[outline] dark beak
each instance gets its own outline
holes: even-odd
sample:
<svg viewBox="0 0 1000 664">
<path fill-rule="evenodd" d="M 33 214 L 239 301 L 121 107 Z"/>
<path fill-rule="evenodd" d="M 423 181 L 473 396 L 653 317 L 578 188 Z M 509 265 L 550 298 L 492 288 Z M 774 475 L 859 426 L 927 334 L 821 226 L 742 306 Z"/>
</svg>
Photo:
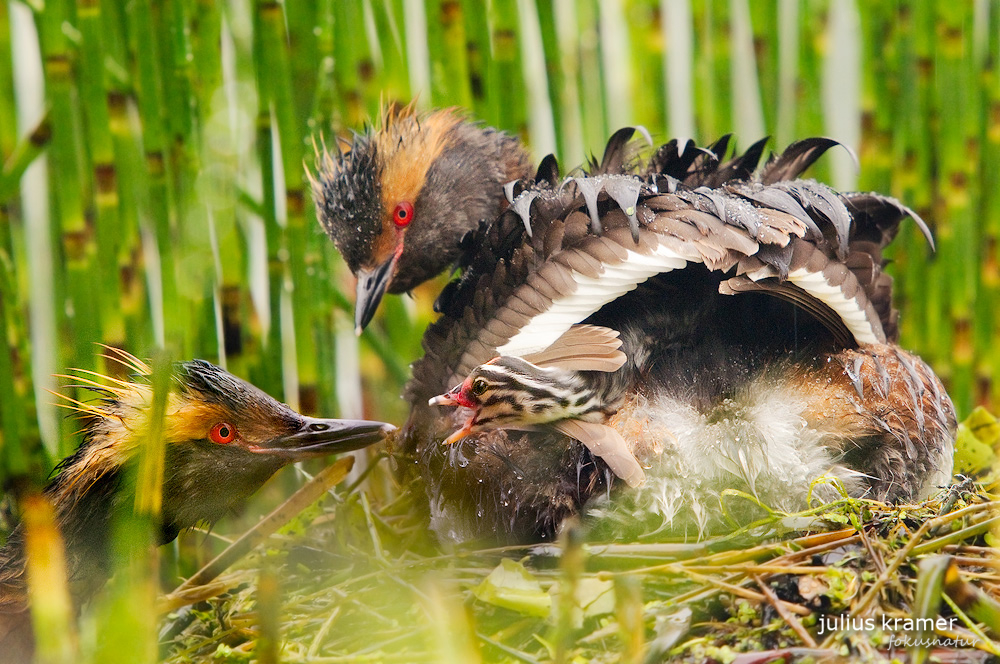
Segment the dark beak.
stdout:
<svg viewBox="0 0 1000 664">
<path fill-rule="evenodd" d="M 394 273 L 399 254 L 395 251 L 390 258 L 380 265 L 372 269 L 362 269 L 358 271 L 357 276 L 358 280 L 357 287 L 355 312 L 356 332 L 359 336 L 367 325 L 372 319 Z"/>
<path fill-rule="evenodd" d="M 254 448 L 255 452 L 296 458 L 307 458 L 351 451 L 363 448 L 380 441 L 389 433 L 395 430 L 394 426 L 386 423 L 361 420 L 321 419 L 302 416 L 302 425 L 297 430 L 290 434 L 272 439 Z"/>
</svg>

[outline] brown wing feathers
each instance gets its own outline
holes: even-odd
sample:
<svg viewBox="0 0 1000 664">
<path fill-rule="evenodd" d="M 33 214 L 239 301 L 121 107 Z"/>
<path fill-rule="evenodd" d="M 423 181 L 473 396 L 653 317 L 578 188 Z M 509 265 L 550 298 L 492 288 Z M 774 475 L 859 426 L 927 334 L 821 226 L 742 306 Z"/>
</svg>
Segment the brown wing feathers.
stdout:
<svg viewBox="0 0 1000 664">
<path fill-rule="evenodd" d="M 772 155 L 760 173 L 759 181 L 765 185 L 769 185 L 796 178 L 806 170 L 821 156 L 828 150 L 841 144 L 832 139 L 821 137 L 815 137 L 801 140 L 791 144 L 779 155 Z"/>
<path fill-rule="evenodd" d="M 836 143 L 828 139 L 809 139 L 794 144 L 766 164 L 757 179 L 748 179 L 763 152 L 763 142 L 722 164 L 720 158 L 729 145 L 726 137 L 707 150 L 688 142 L 680 151 L 675 140 L 656 150 L 639 177 L 608 175 L 630 167 L 628 145 L 632 132 L 618 132 L 609 143 L 596 175 L 568 178 L 555 187 L 559 167 L 547 157 L 535 182 L 520 182 L 510 190 L 515 203 L 493 223 L 483 225 L 467 243 L 463 277 L 449 285 L 437 304 L 444 315 L 424 335 L 425 357 L 414 366 L 414 378 L 406 393 L 415 402 L 448 388 L 454 375 L 486 361 L 525 323 L 576 291 L 579 274 L 600 280 L 609 266 L 665 251 L 711 268 L 768 280 L 758 288 L 800 304 L 824 322 L 838 340 L 852 323 L 836 320 L 852 307 L 863 313 L 877 338 L 894 340 L 896 314 L 890 302 L 891 280 L 882 271 L 882 251 L 906 216 L 912 216 L 926 233 L 926 226 L 911 211 L 892 199 L 874 194 L 840 194 L 820 183 L 793 179 Z M 833 304 L 818 300 L 795 283 L 779 287 L 798 268 L 818 268 L 798 284 L 833 290 Z M 744 281 L 730 283 L 728 293 L 751 290 Z M 855 331 L 865 321 L 853 321 Z"/>
<path fill-rule="evenodd" d="M 541 367 L 560 368 L 579 371 L 595 371 L 610 372 L 618 370 L 626 361 L 626 355 L 618 349 L 622 346 L 618 331 L 601 326 L 587 325 L 574 325 L 553 344 L 541 351 L 524 355 L 523 359 Z"/>
</svg>

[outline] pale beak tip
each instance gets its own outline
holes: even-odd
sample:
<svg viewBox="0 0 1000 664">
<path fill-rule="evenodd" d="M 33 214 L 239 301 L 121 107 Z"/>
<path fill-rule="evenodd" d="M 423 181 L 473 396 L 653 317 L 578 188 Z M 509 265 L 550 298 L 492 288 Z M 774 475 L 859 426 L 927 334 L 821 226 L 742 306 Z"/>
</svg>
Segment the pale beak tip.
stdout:
<svg viewBox="0 0 1000 664">
<path fill-rule="evenodd" d="M 456 405 L 455 400 L 448 394 L 443 394 L 430 398 L 427 405 L 434 406 L 443 406 Z"/>
</svg>

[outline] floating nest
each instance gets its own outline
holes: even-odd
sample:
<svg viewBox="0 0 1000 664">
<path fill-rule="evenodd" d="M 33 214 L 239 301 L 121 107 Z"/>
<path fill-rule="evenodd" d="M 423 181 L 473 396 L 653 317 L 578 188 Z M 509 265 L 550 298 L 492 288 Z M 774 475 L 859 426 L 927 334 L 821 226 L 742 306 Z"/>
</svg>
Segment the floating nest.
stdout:
<svg viewBox="0 0 1000 664">
<path fill-rule="evenodd" d="M 440 551 L 418 515 L 418 487 L 404 487 L 382 502 L 347 487 L 300 513 L 262 547 L 207 585 L 194 585 L 165 597 L 160 647 L 166 662 L 656 662 L 921 661 L 980 662 L 1000 657 L 1000 558 L 993 539 L 1000 515 L 992 448 L 1000 428 L 992 417 L 979 411 L 962 426 L 956 468 L 975 473 L 919 505 L 894 505 L 849 498 L 798 514 L 776 514 L 725 536 L 699 541 L 589 542 L 585 524 L 567 527 L 556 545 Z"/>
</svg>

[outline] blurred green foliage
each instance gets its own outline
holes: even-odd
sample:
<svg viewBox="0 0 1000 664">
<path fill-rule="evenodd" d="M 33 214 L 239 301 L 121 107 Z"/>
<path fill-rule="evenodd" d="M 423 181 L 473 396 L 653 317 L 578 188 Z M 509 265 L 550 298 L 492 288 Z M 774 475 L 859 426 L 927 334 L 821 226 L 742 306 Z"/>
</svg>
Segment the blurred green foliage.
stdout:
<svg viewBox="0 0 1000 664">
<path fill-rule="evenodd" d="M 539 155 L 555 150 L 567 168 L 580 163 L 619 123 L 642 123 L 660 139 L 677 132 L 707 141 L 732 130 L 744 146 L 766 131 L 784 142 L 807 135 L 832 134 L 857 149 L 860 171 L 835 154 L 815 168 L 818 178 L 893 194 L 921 213 L 935 229 L 938 248 L 934 257 L 911 223 L 893 251 L 905 345 L 921 352 L 948 381 L 963 414 L 975 403 L 996 403 L 994 336 L 998 281 L 996 250 L 1000 132 L 998 3 L 852 3 L 611 1 L 465 2 L 454 0 L 328 0 L 308 3 L 60 0 L 34 4 L 12 0 L 0 7 L 0 38 L 13 56 L 0 59 L 0 138 L 4 163 L 0 178 L 0 319 L 10 353 L 0 353 L 1 473 L 40 472 L 73 447 L 72 424 L 60 419 L 44 394 L 56 385 L 50 374 L 70 366 L 109 372 L 94 342 L 123 347 L 143 357 L 162 345 L 177 359 L 199 356 L 216 361 L 306 411 L 403 418 L 397 398 L 437 284 L 417 292 L 416 303 L 390 297 L 380 322 L 361 338 L 360 359 L 350 334 L 351 278 L 316 224 L 302 166 L 313 161 L 313 140 L 360 129 L 383 102 L 417 98 L 423 107 L 459 104 L 473 116 L 522 135 Z"/>
</svg>

